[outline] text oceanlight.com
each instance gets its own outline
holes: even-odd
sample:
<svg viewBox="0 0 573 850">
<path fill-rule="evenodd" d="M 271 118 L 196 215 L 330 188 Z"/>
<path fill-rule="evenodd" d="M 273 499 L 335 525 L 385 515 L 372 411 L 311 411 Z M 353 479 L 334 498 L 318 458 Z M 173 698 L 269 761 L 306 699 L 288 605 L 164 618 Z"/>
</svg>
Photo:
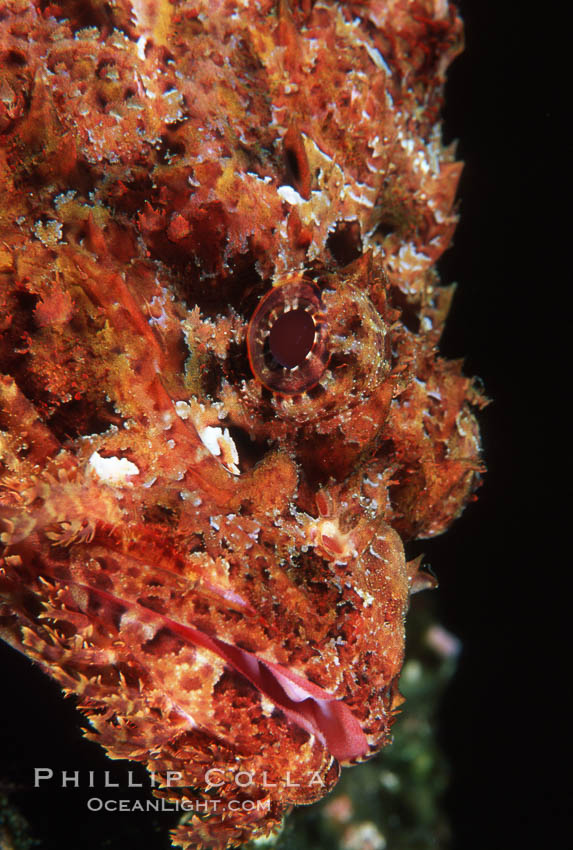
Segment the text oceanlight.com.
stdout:
<svg viewBox="0 0 573 850">
<path fill-rule="evenodd" d="M 185 800 L 169 801 L 164 799 L 132 800 L 105 799 L 97 797 L 92 797 L 87 802 L 88 811 L 95 812 L 103 811 L 110 812 L 175 812 L 220 813 L 224 811 L 267 811 L 270 806 L 270 799 L 260 800 L 245 799 L 243 800 L 235 799 L 224 801 L 218 799 L 200 800 Z"/>
</svg>

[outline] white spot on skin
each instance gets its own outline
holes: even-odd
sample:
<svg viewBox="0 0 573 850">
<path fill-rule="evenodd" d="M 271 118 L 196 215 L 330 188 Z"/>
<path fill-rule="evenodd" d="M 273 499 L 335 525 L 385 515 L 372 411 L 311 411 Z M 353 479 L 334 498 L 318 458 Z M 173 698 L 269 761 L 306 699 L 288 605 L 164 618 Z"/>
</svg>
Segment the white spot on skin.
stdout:
<svg viewBox="0 0 573 850">
<path fill-rule="evenodd" d="M 413 153 L 414 147 L 414 140 L 411 138 L 404 138 L 403 135 L 400 139 L 400 143 L 403 149 L 410 155 Z"/>
<path fill-rule="evenodd" d="M 122 485 L 128 483 L 127 477 L 140 474 L 137 466 L 126 458 L 119 458 L 114 456 L 108 458 L 100 456 L 98 452 L 93 452 L 89 460 L 89 463 L 96 475 L 103 481 L 111 485 Z"/>
<path fill-rule="evenodd" d="M 370 607 L 374 601 L 374 597 L 369 592 L 358 587 L 354 587 L 354 590 L 363 601 L 365 607 Z"/>
<path fill-rule="evenodd" d="M 363 42 L 363 46 L 367 51 L 370 57 L 374 63 L 379 69 L 384 70 L 386 74 L 390 77 L 391 76 L 391 72 L 388 66 L 382 56 L 379 50 L 373 47 L 369 44 L 367 42 Z"/>
<path fill-rule="evenodd" d="M 304 199 L 293 187 L 286 185 L 278 187 L 277 192 L 281 198 L 287 202 L 292 205 L 297 205 L 305 203 Z"/>
<path fill-rule="evenodd" d="M 364 195 L 358 195 L 350 189 L 346 189 L 346 195 L 358 203 L 367 207 L 372 208 L 374 207 L 374 201 L 373 201 Z"/>
<path fill-rule="evenodd" d="M 250 177 L 266 184 L 270 183 L 272 178 L 270 176 L 266 176 L 262 178 L 254 172 L 247 171 L 246 174 Z M 244 179 L 244 175 L 240 174 L 238 176 L 242 179 Z"/>
<path fill-rule="evenodd" d="M 199 436 L 202 442 L 212 455 L 219 457 L 226 468 L 232 473 L 236 475 L 240 475 L 240 470 L 238 466 L 239 458 L 238 452 L 227 428 L 223 430 L 219 427 L 208 426 L 199 431 Z"/>
<path fill-rule="evenodd" d="M 184 401 L 177 401 L 175 404 L 175 409 L 177 414 L 182 420 L 186 420 L 190 418 L 191 409 L 188 403 Z"/>
<path fill-rule="evenodd" d="M 426 270 L 431 263 L 431 259 L 426 255 L 417 251 L 413 243 L 407 243 L 400 248 L 397 258 L 393 258 L 392 264 L 395 268 L 396 272 L 404 274 L 408 272 L 416 273 L 420 273 Z"/>
<path fill-rule="evenodd" d="M 425 158 L 423 151 L 418 151 L 415 155 L 413 159 L 413 164 L 416 169 L 420 171 L 425 175 L 429 173 L 430 170 L 430 166 Z"/>
<path fill-rule="evenodd" d="M 260 698 L 261 704 L 261 708 L 264 716 L 268 717 L 272 716 L 275 709 L 275 704 L 267 697 L 261 693 Z"/>
<path fill-rule="evenodd" d="M 432 330 L 433 325 L 431 319 L 427 316 L 422 318 L 421 323 L 421 327 L 424 332 L 428 332 Z"/>
<path fill-rule="evenodd" d="M 146 35 L 141 35 L 137 42 L 137 53 L 140 60 L 145 60 L 145 50 L 147 39 Z"/>
<path fill-rule="evenodd" d="M 217 427 L 208 426 L 198 433 L 203 443 L 213 455 L 218 456 L 221 454 L 221 449 L 219 443 L 219 438 L 223 436 L 223 432 L 221 428 Z"/>
</svg>

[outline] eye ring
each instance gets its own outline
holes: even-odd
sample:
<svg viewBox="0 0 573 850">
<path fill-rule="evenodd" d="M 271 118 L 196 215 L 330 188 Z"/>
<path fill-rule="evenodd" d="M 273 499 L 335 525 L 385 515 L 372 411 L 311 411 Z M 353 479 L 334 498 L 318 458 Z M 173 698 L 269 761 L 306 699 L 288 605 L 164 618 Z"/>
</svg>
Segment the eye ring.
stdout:
<svg viewBox="0 0 573 850">
<path fill-rule="evenodd" d="M 327 346 L 328 328 L 320 291 L 315 284 L 298 276 L 276 286 L 261 299 L 249 323 L 247 334 L 247 348 L 249 361 L 254 377 L 272 392 L 283 395 L 296 395 L 312 388 L 318 383 L 328 365 L 329 355 Z"/>
</svg>

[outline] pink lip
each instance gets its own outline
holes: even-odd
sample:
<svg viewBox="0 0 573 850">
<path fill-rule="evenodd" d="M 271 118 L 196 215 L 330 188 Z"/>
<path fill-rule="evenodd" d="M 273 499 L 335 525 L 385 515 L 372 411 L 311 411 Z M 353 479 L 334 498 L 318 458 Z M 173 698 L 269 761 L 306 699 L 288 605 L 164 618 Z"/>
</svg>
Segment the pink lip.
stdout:
<svg viewBox="0 0 573 850">
<path fill-rule="evenodd" d="M 342 700 L 336 698 L 320 687 L 281 665 L 259 658 L 254 654 L 207 634 L 191 626 L 181 624 L 162 615 L 154 614 L 167 628 L 187 641 L 210 650 L 247 679 L 279 708 L 291 722 L 317 737 L 339 762 L 348 762 L 369 753 L 369 745 L 359 722 Z M 93 592 L 125 607 L 133 607 L 135 603 L 119 598 L 100 589 L 85 587 Z M 147 618 L 152 614 L 148 609 L 143 609 Z"/>
<path fill-rule="evenodd" d="M 213 650 L 253 684 L 284 712 L 291 721 L 317 737 L 337 760 L 345 762 L 366 754 L 369 749 L 367 741 L 358 721 L 344 703 L 323 689 L 281 665 L 260 659 L 255 655 L 219 640 L 199 634 L 213 644 Z"/>
<path fill-rule="evenodd" d="M 208 635 L 193 627 L 183 625 L 162 617 L 170 629 L 193 643 L 213 651 L 247 679 L 273 702 L 294 723 L 317 737 L 337 760 L 344 762 L 363 756 L 369 751 L 367 739 L 358 721 L 346 705 L 323 689 L 281 665 L 261 659 L 247 651 Z"/>
</svg>

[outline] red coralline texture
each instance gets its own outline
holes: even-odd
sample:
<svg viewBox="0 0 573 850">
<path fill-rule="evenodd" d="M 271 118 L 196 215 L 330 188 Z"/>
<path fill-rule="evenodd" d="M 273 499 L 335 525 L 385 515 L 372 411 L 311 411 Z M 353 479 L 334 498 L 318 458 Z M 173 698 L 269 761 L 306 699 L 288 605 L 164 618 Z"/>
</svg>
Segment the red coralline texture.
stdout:
<svg viewBox="0 0 573 850">
<path fill-rule="evenodd" d="M 376 0 L 365 2 L 65 0 L 57 4 L 9 0 L 0 7 L 0 622 L 3 638 L 37 661 L 78 703 L 110 756 L 144 762 L 164 784 L 157 793 L 177 802 L 223 801 L 216 812 L 204 807 L 175 831 L 174 842 L 182 847 L 226 848 L 272 831 L 290 806 L 319 799 L 337 781 L 339 766 L 369 757 L 386 743 L 397 710 L 408 594 L 427 580 L 405 561 L 404 542 L 441 533 L 463 509 L 480 481 L 479 434 L 470 405 L 484 403 L 459 364 L 442 359 L 436 351 L 453 290 L 440 286 L 435 266 L 455 228 L 454 198 L 461 166 L 441 143 L 439 117 L 445 69 L 461 47 L 461 22 L 447 0 Z M 237 771 L 253 774 L 251 786 L 237 787 Z M 169 770 L 182 778 L 167 788 Z M 253 804 L 224 808 L 231 799 Z"/>
</svg>

